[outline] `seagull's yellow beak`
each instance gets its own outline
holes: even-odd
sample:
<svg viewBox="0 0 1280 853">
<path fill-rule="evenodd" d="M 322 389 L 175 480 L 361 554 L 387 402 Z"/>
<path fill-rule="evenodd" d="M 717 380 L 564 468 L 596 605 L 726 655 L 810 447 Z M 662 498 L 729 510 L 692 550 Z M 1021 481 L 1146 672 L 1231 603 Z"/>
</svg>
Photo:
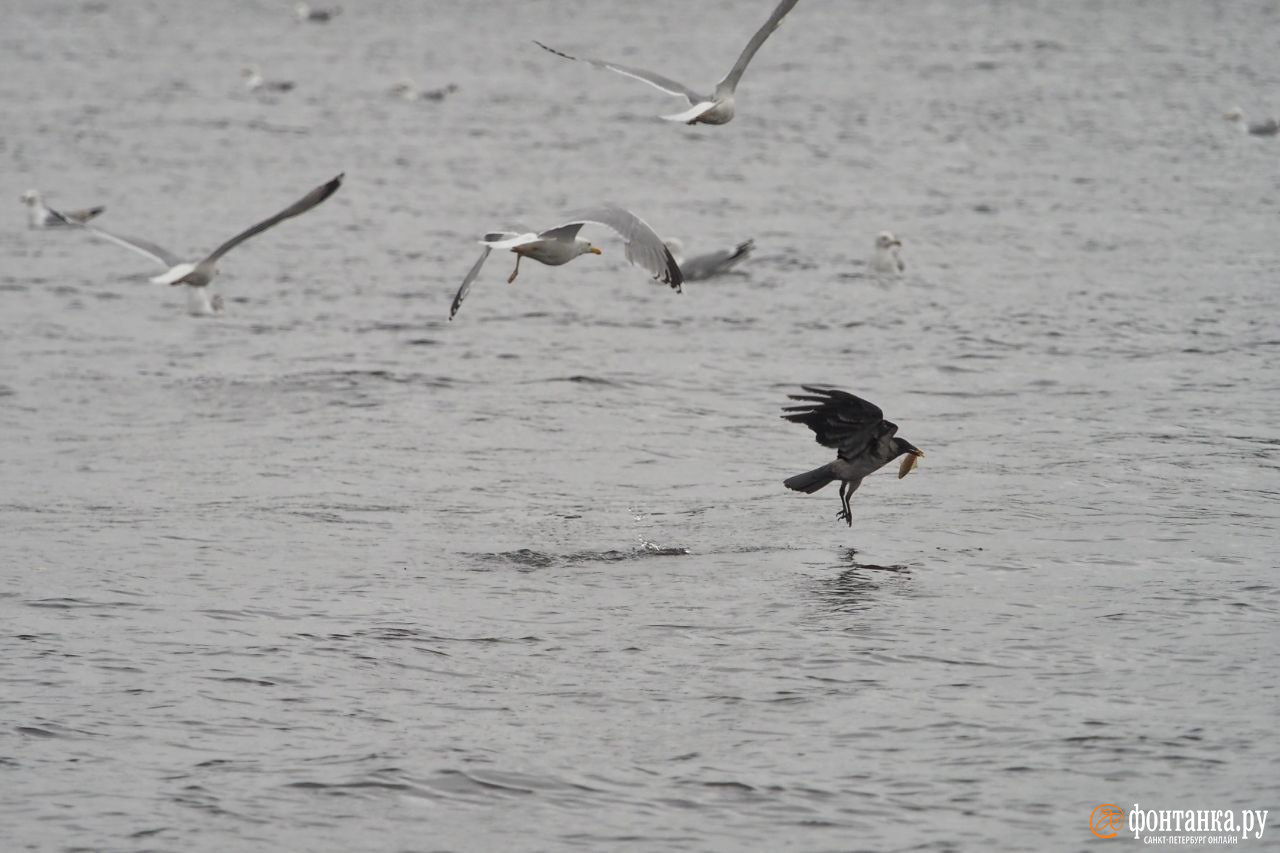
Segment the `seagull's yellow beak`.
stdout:
<svg viewBox="0 0 1280 853">
<path fill-rule="evenodd" d="M 591 253 L 598 255 L 603 255 L 602 251 L 599 247 L 592 246 L 588 251 Z"/>
</svg>

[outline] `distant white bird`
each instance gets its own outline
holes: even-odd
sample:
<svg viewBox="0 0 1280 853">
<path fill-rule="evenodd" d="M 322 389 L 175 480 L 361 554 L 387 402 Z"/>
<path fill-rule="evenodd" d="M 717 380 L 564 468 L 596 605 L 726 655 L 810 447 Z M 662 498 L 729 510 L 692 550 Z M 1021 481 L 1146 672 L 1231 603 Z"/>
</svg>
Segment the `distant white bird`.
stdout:
<svg viewBox="0 0 1280 853">
<path fill-rule="evenodd" d="M 35 189 L 30 189 L 21 194 L 19 200 L 28 206 L 28 227 L 32 229 L 40 229 L 54 227 L 65 227 L 66 223 L 63 219 L 70 220 L 74 223 L 82 223 L 99 215 L 105 210 L 105 206 L 97 206 L 90 208 L 66 212 L 60 216 L 56 216 L 44 203 L 41 193 Z"/>
<path fill-rule="evenodd" d="M 754 248 L 754 240 L 749 239 L 730 248 L 695 256 L 687 259 L 683 257 L 684 247 L 682 242 L 676 238 L 666 239 L 665 244 L 675 258 L 680 267 L 686 281 L 702 280 L 730 272 L 734 266 L 747 258 Z"/>
<path fill-rule="evenodd" d="M 870 266 L 874 273 L 884 275 L 896 275 L 904 271 L 905 266 L 898 254 L 902 242 L 890 232 L 884 231 L 877 236 L 875 243 L 875 250 Z"/>
<path fill-rule="evenodd" d="M 1258 136 L 1274 136 L 1280 133 L 1280 123 L 1274 118 L 1270 118 L 1257 122 L 1250 122 L 1246 120 L 1244 112 L 1238 106 L 1223 114 L 1224 118 L 1234 123 L 1246 134 Z"/>
<path fill-rule="evenodd" d="M 572 213 L 567 222 L 537 233 L 495 232 L 486 233 L 480 242 L 486 247 L 466 275 L 451 305 L 450 320 L 455 316 L 492 249 L 508 249 L 517 255 L 516 265 L 507 282 L 513 283 L 518 274 L 520 260 L 526 257 L 552 267 L 562 265 L 583 254 L 602 254 L 601 250 L 576 235 L 585 224 L 598 224 L 609 228 L 623 238 L 625 245 L 625 257 L 631 263 L 642 268 L 659 281 L 668 284 L 678 293 L 685 278 L 670 252 L 650 226 L 626 209 L 611 205 L 603 205 Z"/>
<path fill-rule="evenodd" d="M 294 4 L 295 15 L 302 22 L 326 23 L 341 13 L 341 7 L 321 8 L 312 7 L 307 3 L 300 0 Z"/>
<path fill-rule="evenodd" d="M 405 78 L 392 86 L 389 93 L 393 96 L 408 101 L 442 101 L 445 97 L 458 91 L 458 85 L 451 83 L 443 87 L 427 90 L 420 90 L 412 79 Z"/>
<path fill-rule="evenodd" d="M 246 88 L 253 92 L 288 92 L 295 88 L 296 84 L 292 81 L 284 80 L 270 80 L 263 77 L 260 67 L 254 63 L 242 67 L 241 74 L 244 79 Z"/>
<path fill-rule="evenodd" d="M 154 283 L 171 285 L 188 284 L 188 310 L 194 314 L 216 313 L 221 307 L 220 299 L 208 296 L 207 287 L 218 272 L 217 264 L 221 257 L 241 243 L 289 218 L 302 214 L 324 201 L 341 187 L 344 174 L 340 174 L 283 210 L 243 231 L 226 241 L 203 259 L 196 262 L 184 262 L 176 255 L 152 243 L 134 238 L 120 236 L 88 224 L 75 222 L 55 210 L 50 211 L 66 224 L 74 225 L 149 258 L 167 268 L 167 271 L 150 279 Z"/>
<path fill-rule="evenodd" d="M 535 44 L 552 53 L 567 59 L 586 62 L 598 68 L 607 69 L 644 82 L 668 94 L 685 97 L 691 107 L 681 113 L 661 116 L 665 119 L 687 123 L 725 124 L 734 117 L 736 88 L 744 71 L 758 50 L 799 0 L 781 0 L 763 26 L 753 35 L 729 73 L 717 84 L 714 93 L 709 96 L 698 93 L 675 81 L 654 72 L 602 60 L 576 57 L 555 49 L 535 40 Z"/>
</svg>

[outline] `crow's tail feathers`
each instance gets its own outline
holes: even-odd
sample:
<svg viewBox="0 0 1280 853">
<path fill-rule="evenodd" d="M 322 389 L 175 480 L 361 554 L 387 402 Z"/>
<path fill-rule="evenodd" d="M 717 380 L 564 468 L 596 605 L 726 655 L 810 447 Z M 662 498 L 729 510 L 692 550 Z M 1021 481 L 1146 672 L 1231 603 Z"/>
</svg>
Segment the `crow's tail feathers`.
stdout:
<svg viewBox="0 0 1280 853">
<path fill-rule="evenodd" d="M 831 472 L 829 463 L 808 472 L 791 477 L 783 482 L 786 487 L 793 490 L 811 494 L 825 487 L 835 479 L 835 475 Z"/>
</svg>

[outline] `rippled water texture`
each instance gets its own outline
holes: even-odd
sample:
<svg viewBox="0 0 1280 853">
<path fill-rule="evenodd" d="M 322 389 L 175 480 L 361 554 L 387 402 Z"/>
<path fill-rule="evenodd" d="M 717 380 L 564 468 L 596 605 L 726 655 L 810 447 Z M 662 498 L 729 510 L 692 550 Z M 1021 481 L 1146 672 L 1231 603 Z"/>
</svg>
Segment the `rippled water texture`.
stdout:
<svg viewBox="0 0 1280 853">
<path fill-rule="evenodd" d="M 1088 847 L 1094 807 L 1271 809 L 1276 814 L 1277 550 L 1280 443 L 1279 141 L 1243 136 L 1220 116 L 1237 103 L 1257 119 L 1280 108 L 1280 10 L 1271 2 L 975 2 L 803 0 L 745 75 L 731 125 L 691 129 L 655 119 L 680 104 L 637 82 L 549 56 L 528 41 L 660 68 L 701 87 L 721 77 L 772 0 L 353 3 L 330 25 L 297 24 L 286 3 L 19 2 L 7 4 L 0 39 L 0 540 L 0 832 L 4 850 L 1068 850 Z M 591 231 L 605 252 L 557 269 L 528 264 L 508 287 L 509 256 L 494 256 L 454 323 L 447 307 L 484 230 L 517 222 L 548 226 L 566 209 L 615 198 L 696 252 L 754 237 L 759 249 L 740 274 L 671 292 L 626 264 L 616 238 Z M 854 528 L 838 523 L 836 490 L 798 496 L 780 482 L 831 457 L 777 410 L 800 382 L 837 384 L 873 399 L 928 456 L 907 479 L 877 473 L 854 496 Z M 179 289 L 146 284 L 147 260 L 80 234 L 28 231 L 16 195 L 33 186 L 67 207 L 107 204 L 101 223 L 187 253 L 204 251 L 343 169 L 348 183 L 325 205 L 238 248 L 222 265 L 223 318 L 188 318 Z M 902 236 L 907 275 L 894 283 L 863 275 L 876 232 Z M 298 87 L 266 98 L 246 93 L 238 73 L 248 61 Z M 440 101 L 402 102 L 387 92 L 402 77 L 459 90 Z"/>
</svg>

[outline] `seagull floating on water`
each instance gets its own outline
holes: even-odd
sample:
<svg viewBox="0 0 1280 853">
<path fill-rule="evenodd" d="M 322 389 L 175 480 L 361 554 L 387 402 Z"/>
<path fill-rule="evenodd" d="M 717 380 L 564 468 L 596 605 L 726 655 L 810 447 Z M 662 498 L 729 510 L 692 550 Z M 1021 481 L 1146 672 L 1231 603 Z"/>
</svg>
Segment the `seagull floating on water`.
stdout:
<svg viewBox="0 0 1280 853">
<path fill-rule="evenodd" d="M 390 95 L 408 101 L 441 101 L 446 97 L 457 92 L 459 88 L 456 84 L 450 83 L 444 86 L 428 90 L 420 90 L 412 79 L 406 78 L 391 86 Z"/>
<path fill-rule="evenodd" d="M 736 88 L 744 71 L 758 50 L 799 0 L 781 0 L 763 26 L 753 35 L 729 73 L 717 84 L 713 94 L 709 96 L 698 93 L 679 83 L 659 74 L 634 67 L 595 59 L 577 57 L 555 49 L 535 40 L 535 44 L 552 53 L 567 59 L 586 62 L 597 68 L 607 69 L 639 80 L 669 94 L 684 97 L 691 107 L 680 113 L 661 116 L 665 119 L 692 124 L 725 124 L 734 117 Z"/>
<path fill-rule="evenodd" d="M 263 77 L 259 66 L 255 64 L 250 64 L 242 67 L 241 74 L 245 81 L 245 86 L 252 92 L 276 92 L 281 93 L 291 91 L 296 85 L 293 81 L 283 80 L 270 80 Z"/>
<path fill-rule="evenodd" d="M 623 238 L 625 245 L 625 257 L 631 263 L 649 272 L 656 280 L 668 284 L 677 292 L 681 292 L 684 277 L 672 254 L 649 225 L 628 210 L 612 205 L 603 205 L 570 214 L 567 222 L 537 233 L 495 232 L 486 233 L 480 241 L 485 247 L 480 256 L 466 275 L 451 305 L 450 320 L 455 315 L 492 250 L 508 249 L 517 255 L 516 265 L 507 282 L 513 283 L 518 274 L 521 258 L 527 258 L 551 266 L 563 265 L 583 254 L 602 254 L 601 250 L 576 235 L 585 224 L 598 224 L 609 228 Z"/>
<path fill-rule="evenodd" d="M 57 215 L 45 205 L 41 193 L 35 189 L 29 189 L 21 194 L 19 200 L 28 206 L 28 227 L 32 229 L 40 229 L 54 227 L 65 227 L 68 219 L 77 224 L 85 222 L 99 215 L 105 210 L 105 206 L 97 206 L 90 208 L 66 212 L 65 214 Z"/>
<path fill-rule="evenodd" d="M 876 237 L 874 254 L 870 265 L 873 272 L 880 275 L 897 275 L 905 270 L 905 266 L 898 253 L 902 243 L 895 235 L 885 230 Z"/>
<path fill-rule="evenodd" d="M 686 259 L 682 257 L 684 249 L 683 243 L 677 238 L 671 238 L 665 241 L 665 245 L 675 258 L 683 274 L 686 281 L 703 280 L 730 272 L 736 265 L 746 259 L 754 248 L 754 239 L 749 239 L 733 247 L 699 255 Z"/>
<path fill-rule="evenodd" d="M 166 272 L 149 279 L 152 283 L 172 285 L 188 284 L 188 311 L 197 315 L 215 313 L 222 307 L 219 297 L 210 297 L 207 288 L 218 272 L 217 264 L 221 257 L 241 243 L 286 220 L 304 213 L 323 202 L 341 186 L 345 174 L 340 174 L 283 210 L 243 231 L 226 241 L 201 260 L 194 262 L 184 262 L 176 255 L 150 242 L 115 234 L 94 226 L 74 221 L 55 210 L 50 211 L 66 224 L 74 225 L 149 258 L 167 268 Z"/>
<path fill-rule="evenodd" d="M 1280 123 L 1274 118 L 1270 118 L 1257 122 L 1247 122 L 1244 112 L 1238 106 L 1223 114 L 1224 118 L 1236 124 L 1246 134 L 1258 136 L 1274 136 L 1280 133 Z"/>
<path fill-rule="evenodd" d="M 341 7 L 322 8 L 312 7 L 307 3 L 300 0 L 294 4 L 295 15 L 302 22 L 327 23 L 342 12 Z"/>
<path fill-rule="evenodd" d="M 897 425 L 883 419 L 881 408 L 848 392 L 811 386 L 801 386 L 806 395 L 789 395 L 789 399 L 801 401 L 801 405 L 784 407 L 783 419 L 807 425 L 814 432 L 818 444 L 838 450 L 838 459 L 810 471 L 784 480 L 786 488 L 810 494 L 816 492 L 837 479 L 841 481 L 840 494 L 842 509 L 837 517 L 852 526 L 850 498 L 865 477 L 899 456 L 908 454 L 899 467 L 898 478 L 902 478 L 913 469 L 924 453 L 904 439 L 895 437 Z"/>
</svg>

